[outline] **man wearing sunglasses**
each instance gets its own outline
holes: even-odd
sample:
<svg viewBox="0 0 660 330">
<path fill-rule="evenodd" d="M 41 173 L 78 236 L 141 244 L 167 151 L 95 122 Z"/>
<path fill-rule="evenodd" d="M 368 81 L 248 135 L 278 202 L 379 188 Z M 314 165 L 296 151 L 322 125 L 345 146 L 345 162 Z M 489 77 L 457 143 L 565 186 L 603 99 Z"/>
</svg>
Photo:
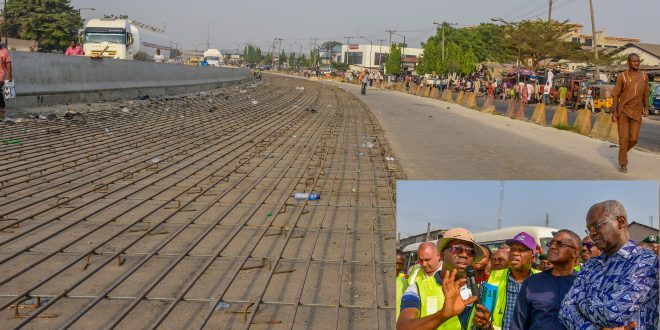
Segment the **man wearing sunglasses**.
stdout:
<svg viewBox="0 0 660 330">
<path fill-rule="evenodd" d="M 493 311 L 490 311 L 480 304 L 477 305 L 473 317 L 473 321 L 476 326 L 481 329 L 510 329 L 513 317 L 515 307 L 521 288 L 522 282 L 533 274 L 540 272 L 531 268 L 536 246 L 536 241 L 534 237 L 525 232 L 521 232 L 512 239 L 505 241 L 509 248 L 509 269 L 492 271 L 488 279 L 488 283 L 497 287 L 496 303 Z"/>
<path fill-rule="evenodd" d="M 432 277 L 421 282 L 411 280 L 410 284 L 403 296 L 401 302 L 401 310 L 397 324 L 397 330 L 445 329 L 450 330 L 467 328 L 470 311 L 467 306 L 475 302 L 478 297 L 472 297 L 470 290 L 466 285 L 465 272 L 468 265 L 485 257 L 483 251 L 474 239 L 472 234 L 468 230 L 461 228 L 452 228 L 445 233 L 442 238 L 438 240 L 437 250 L 443 260 L 440 271 L 435 273 Z"/>
<path fill-rule="evenodd" d="M 573 285 L 563 301 L 559 316 L 560 320 L 567 329 L 636 329 L 643 330 L 658 329 L 658 274 L 659 260 L 657 256 L 648 250 L 638 247 L 629 237 L 626 211 L 619 201 L 609 200 L 593 205 L 586 215 L 587 233 L 592 239 L 597 248 L 603 253 L 599 256 L 591 259 L 584 264 Z"/>
<path fill-rule="evenodd" d="M 526 279 L 522 284 L 514 312 L 512 323 L 510 329 L 515 330 L 533 329 L 538 330 L 562 330 L 566 328 L 559 322 L 558 313 L 563 299 L 573 284 L 578 273 L 572 268 L 578 257 L 578 253 L 581 240 L 577 234 L 569 230 L 563 229 L 554 233 L 553 238 L 548 244 L 547 260 L 552 264 L 552 268 L 545 270 Z"/>
<path fill-rule="evenodd" d="M 601 255 L 601 251 L 596 247 L 591 238 L 588 234 L 582 241 L 582 246 L 580 254 L 580 256 L 582 263 L 586 263 L 589 259 L 594 258 L 600 255 Z"/>
</svg>

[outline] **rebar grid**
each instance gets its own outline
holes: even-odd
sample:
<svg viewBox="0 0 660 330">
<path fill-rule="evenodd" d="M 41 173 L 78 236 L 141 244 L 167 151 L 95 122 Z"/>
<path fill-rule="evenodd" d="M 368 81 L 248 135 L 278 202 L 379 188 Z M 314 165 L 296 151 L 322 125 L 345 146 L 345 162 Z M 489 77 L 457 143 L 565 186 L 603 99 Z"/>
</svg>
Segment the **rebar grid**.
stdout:
<svg viewBox="0 0 660 330">
<path fill-rule="evenodd" d="M 0 304 L 6 327 L 91 328 L 257 328 L 277 325 L 292 328 L 393 328 L 394 291 L 389 287 L 394 278 L 394 181 L 403 176 L 372 113 L 356 98 L 336 88 L 304 80 L 267 76 L 263 84 L 180 99 L 139 102 L 85 114 L 85 121 L 35 122 L 21 125 L 0 127 L 0 138 L 24 139 L 22 145 L 1 146 L 0 156 Z M 294 200 L 295 192 L 320 192 L 320 200 Z M 228 309 L 217 308 L 219 300 L 232 305 Z"/>
</svg>

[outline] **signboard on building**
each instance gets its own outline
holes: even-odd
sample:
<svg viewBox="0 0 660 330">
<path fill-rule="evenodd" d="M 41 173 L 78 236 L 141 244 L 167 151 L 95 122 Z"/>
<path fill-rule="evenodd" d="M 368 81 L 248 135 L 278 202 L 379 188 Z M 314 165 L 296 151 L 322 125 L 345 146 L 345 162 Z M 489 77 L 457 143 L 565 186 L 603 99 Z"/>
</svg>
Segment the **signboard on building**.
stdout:
<svg viewBox="0 0 660 330">
<path fill-rule="evenodd" d="M 350 44 L 349 47 L 349 49 L 353 50 L 355 49 L 359 49 L 359 45 L 355 44 Z"/>
</svg>

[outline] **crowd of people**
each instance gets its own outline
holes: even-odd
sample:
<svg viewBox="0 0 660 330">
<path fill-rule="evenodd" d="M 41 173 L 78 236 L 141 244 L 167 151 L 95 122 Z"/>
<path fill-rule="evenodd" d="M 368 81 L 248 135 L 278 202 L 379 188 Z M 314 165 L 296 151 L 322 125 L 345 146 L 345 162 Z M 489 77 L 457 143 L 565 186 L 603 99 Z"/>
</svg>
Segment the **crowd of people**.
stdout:
<svg viewBox="0 0 660 330">
<path fill-rule="evenodd" d="M 469 231 L 462 228 L 450 228 L 437 243 L 427 242 L 420 244 L 414 265 L 405 270 L 405 255 L 397 250 L 397 307 L 397 329 L 553 329 L 658 329 L 659 303 L 658 286 L 659 248 L 657 236 L 649 236 L 638 244 L 631 240 L 628 231 L 628 218 L 624 207 L 619 201 L 609 200 L 592 205 L 586 216 L 586 237 L 582 238 L 572 230 L 562 229 L 554 232 L 545 255 L 535 238 L 524 232 L 515 235 L 495 251 L 477 243 Z"/>
</svg>

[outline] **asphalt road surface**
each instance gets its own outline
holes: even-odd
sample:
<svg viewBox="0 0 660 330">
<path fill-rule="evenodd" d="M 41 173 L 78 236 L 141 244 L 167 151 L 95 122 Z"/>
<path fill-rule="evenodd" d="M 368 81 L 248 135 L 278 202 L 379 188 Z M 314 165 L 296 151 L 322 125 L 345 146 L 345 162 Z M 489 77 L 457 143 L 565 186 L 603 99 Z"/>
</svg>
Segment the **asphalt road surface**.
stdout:
<svg viewBox="0 0 660 330">
<path fill-rule="evenodd" d="M 409 179 L 657 179 L 660 175 L 660 154 L 653 152 L 633 150 L 629 153 L 629 174 L 618 173 L 617 155 L 618 147 L 608 142 L 594 139 L 574 133 L 512 119 L 504 116 L 489 115 L 447 102 L 390 91 L 369 89 L 366 96 L 359 96 L 374 113 L 382 125 L 396 155 Z M 359 95 L 358 86 L 333 82 L 329 82 L 355 94 Z"/>
</svg>

